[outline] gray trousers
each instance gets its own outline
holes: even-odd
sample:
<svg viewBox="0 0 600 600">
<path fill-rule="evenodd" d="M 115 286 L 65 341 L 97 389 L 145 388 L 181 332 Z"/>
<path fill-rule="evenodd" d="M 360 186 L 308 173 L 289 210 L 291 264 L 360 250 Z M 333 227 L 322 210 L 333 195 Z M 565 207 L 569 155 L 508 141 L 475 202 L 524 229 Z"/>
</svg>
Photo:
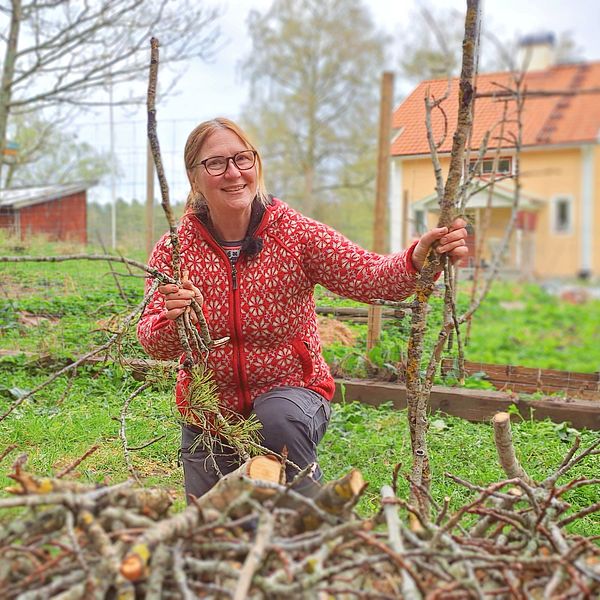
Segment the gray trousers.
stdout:
<svg viewBox="0 0 600 600">
<path fill-rule="evenodd" d="M 317 460 L 316 449 L 326 430 L 331 410 L 329 402 L 316 392 L 304 388 L 292 387 L 279 387 L 257 397 L 254 403 L 253 412 L 262 425 L 260 433 L 263 446 L 280 454 L 284 446 L 288 447 L 288 459 L 302 469 Z M 183 464 L 186 499 L 192 496 L 199 497 L 208 491 L 220 478 L 208 451 L 199 446 L 192 451 L 194 441 L 200 432 L 198 428 L 183 424 L 182 429 L 181 460 Z M 214 448 L 213 456 L 221 473 L 225 475 L 240 467 L 240 457 L 230 447 Z M 286 471 L 287 480 L 292 481 L 298 470 L 289 465 Z M 308 493 L 311 481 L 298 484 L 297 491 Z M 318 465 L 313 477 L 318 481 L 322 475 Z"/>
</svg>

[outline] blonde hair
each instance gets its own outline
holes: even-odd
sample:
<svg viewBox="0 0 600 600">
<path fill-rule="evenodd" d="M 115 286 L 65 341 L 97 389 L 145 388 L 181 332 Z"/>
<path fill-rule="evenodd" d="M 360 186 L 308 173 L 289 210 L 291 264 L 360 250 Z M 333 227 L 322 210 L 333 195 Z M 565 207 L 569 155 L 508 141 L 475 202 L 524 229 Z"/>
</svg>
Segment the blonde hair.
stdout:
<svg viewBox="0 0 600 600">
<path fill-rule="evenodd" d="M 261 156 L 257 149 L 242 129 L 234 122 L 224 117 L 218 117 L 198 124 L 189 135 L 186 142 L 184 153 L 184 161 L 187 174 L 191 185 L 191 172 L 199 157 L 202 147 L 209 136 L 217 130 L 229 130 L 236 134 L 248 148 L 256 152 L 257 184 L 257 197 L 262 204 L 267 205 L 268 197 L 264 181 Z M 185 213 L 195 213 L 205 204 L 204 198 L 190 189 L 186 202 Z"/>
</svg>

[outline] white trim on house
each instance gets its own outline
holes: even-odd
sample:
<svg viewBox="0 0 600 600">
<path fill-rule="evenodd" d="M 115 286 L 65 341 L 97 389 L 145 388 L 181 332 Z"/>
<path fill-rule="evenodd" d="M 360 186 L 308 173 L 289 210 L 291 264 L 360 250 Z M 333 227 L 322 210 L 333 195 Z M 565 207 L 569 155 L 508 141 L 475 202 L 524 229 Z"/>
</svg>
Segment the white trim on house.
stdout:
<svg viewBox="0 0 600 600">
<path fill-rule="evenodd" d="M 581 188 L 582 192 L 581 201 L 581 246 L 580 269 L 582 272 L 591 273 L 593 269 L 593 235 L 594 213 L 594 145 L 587 145 L 582 147 L 582 173 Z"/>
<path fill-rule="evenodd" d="M 572 235 L 574 232 L 575 208 L 574 198 L 572 194 L 568 193 L 564 193 L 560 194 L 554 194 L 551 199 L 550 204 L 550 216 L 549 225 L 551 234 L 559 236 Z M 569 207 L 568 218 L 569 218 L 567 226 L 561 229 L 557 228 L 557 208 L 558 202 L 567 201 Z"/>
<path fill-rule="evenodd" d="M 402 160 L 397 157 L 392 157 L 390 164 L 391 167 L 390 172 L 390 191 L 388 199 L 389 215 L 389 246 L 390 252 L 397 252 L 402 249 L 403 213 L 402 204 L 404 200 L 403 195 L 403 186 L 402 182 L 403 168 Z"/>
<path fill-rule="evenodd" d="M 514 188 L 499 184 L 495 184 L 493 192 L 491 206 L 494 208 L 512 208 L 514 201 Z M 520 196 L 519 209 L 528 210 L 537 210 L 547 203 L 545 199 L 523 191 L 521 189 Z M 411 210 L 439 211 L 439 207 L 437 194 L 433 193 L 411 204 Z M 466 208 L 469 209 L 486 208 L 488 203 L 489 189 L 487 187 L 476 193 L 469 199 Z"/>
</svg>

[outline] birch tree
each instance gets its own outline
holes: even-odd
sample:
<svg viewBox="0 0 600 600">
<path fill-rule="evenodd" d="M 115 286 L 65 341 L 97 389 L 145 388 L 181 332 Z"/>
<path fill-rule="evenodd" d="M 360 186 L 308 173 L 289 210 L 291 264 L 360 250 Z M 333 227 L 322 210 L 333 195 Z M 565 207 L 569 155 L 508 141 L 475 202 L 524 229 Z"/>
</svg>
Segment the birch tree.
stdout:
<svg viewBox="0 0 600 600">
<path fill-rule="evenodd" d="M 320 207 L 325 201 L 334 199 L 341 190 L 371 197 L 375 171 L 375 154 L 379 79 L 383 63 L 385 38 L 376 28 L 368 10 L 360 0 L 275 0 L 264 15 L 254 10 L 249 14 L 248 27 L 253 46 L 250 54 L 242 65 L 243 74 L 250 80 L 252 92 L 244 113 L 244 121 L 257 140 L 269 164 L 268 187 L 312 216 L 322 218 Z"/>
<path fill-rule="evenodd" d="M 97 0 L 2 0 L 0 4 L 0 55 L 1 59 L 0 94 L 0 157 L 5 149 L 9 119 L 13 115 L 29 112 L 38 112 L 50 107 L 65 106 L 87 107 L 107 103 L 107 85 L 114 88 L 113 104 L 141 102 L 145 97 L 145 89 L 137 96 L 130 84 L 145 79 L 147 71 L 147 44 L 151 35 L 159 35 L 164 48 L 165 62 L 178 63 L 193 58 L 208 59 L 218 37 L 217 21 L 218 11 L 202 3 L 185 0 Z"/>
</svg>

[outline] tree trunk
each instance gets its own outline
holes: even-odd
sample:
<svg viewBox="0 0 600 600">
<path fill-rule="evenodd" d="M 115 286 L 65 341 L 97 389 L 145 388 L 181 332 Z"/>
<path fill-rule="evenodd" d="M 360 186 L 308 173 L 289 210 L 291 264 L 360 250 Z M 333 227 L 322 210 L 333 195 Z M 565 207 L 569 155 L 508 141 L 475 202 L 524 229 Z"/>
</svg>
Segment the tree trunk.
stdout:
<svg viewBox="0 0 600 600">
<path fill-rule="evenodd" d="M 4 154 L 7 144 L 7 128 L 10 109 L 11 96 L 17 55 L 17 47 L 22 13 L 21 0 L 12 0 L 12 7 L 10 27 L 5 56 L 3 65 L 2 78 L 0 85 L 0 183 L 2 180 L 2 169 L 4 162 Z"/>
<path fill-rule="evenodd" d="M 420 506 L 424 516 L 427 516 L 429 505 L 427 498 L 431 478 L 427 447 L 426 434 L 428 426 L 427 412 L 431 382 L 427 382 L 421 374 L 421 365 L 424 348 L 424 339 L 427 326 L 428 302 L 434 286 L 436 275 L 442 270 L 443 262 L 433 246 L 426 259 L 417 282 L 415 295 L 416 301 L 412 313 L 411 331 L 407 352 L 408 356 L 406 373 L 408 414 L 413 455 L 413 463 L 411 473 L 411 503 Z M 463 158 L 466 144 L 472 124 L 472 112 L 480 11 L 479 0 L 468 0 L 465 21 L 465 34 L 463 44 L 463 59 L 459 85 L 458 119 L 453 141 L 449 171 L 440 204 L 441 209 L 438 227 L 449 226 L 455 217 L 455 203 L 462 176 Z"/>
<path fill-rule="evenodd" d="M 313 192 L 314 186 L 314 167 L 311 165 L 305 169 L 304 178 L 304 187 L 303 210 L 307 215 L 313 218 L 317 218 Z"/>
</svg>

